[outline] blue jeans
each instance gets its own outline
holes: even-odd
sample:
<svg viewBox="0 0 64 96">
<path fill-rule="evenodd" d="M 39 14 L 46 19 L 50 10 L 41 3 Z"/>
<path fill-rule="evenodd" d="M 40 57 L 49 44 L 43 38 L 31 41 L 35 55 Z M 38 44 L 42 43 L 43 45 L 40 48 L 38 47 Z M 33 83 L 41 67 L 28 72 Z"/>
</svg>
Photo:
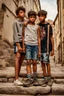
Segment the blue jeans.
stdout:
<svg viewBox="0 0 64 96">
<path fill-rule="evenodd" d="M 38 54 L 38 46 L 36 45 L 32 46 L 34 45 L 26 45 L 26 60 L 37 60 Z"/>
<path fill-rule="evenodd" d="M 49 64 L 50 63 L 49 59 L 49 55 L 46 54 L 48 53 L 41 53 L 41 61 L 44 63 Z"/>
<path fill-rule="evenodd" d="M 15 55 L 18 51 L 18 49 L 16 43 L 14 43 L 14 53 Z M 22 49 L 22 42 L 19 42 L 19 43 Z M 24 55 L 26 54 L 21 52 L 19 52 Z"/>
</svg>

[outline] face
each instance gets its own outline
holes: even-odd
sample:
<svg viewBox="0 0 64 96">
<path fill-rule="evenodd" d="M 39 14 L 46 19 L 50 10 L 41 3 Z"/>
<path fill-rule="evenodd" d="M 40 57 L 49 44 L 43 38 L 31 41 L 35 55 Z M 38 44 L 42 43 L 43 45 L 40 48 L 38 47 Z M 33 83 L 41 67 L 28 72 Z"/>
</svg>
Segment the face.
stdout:
<svg viewBox="0 0 64 96">
<path fill-rule="evenodd" d="M 20 10 L 18 15 L 20 18 L 24 18 L 25 14 L 25 12 L 21 10 Z"/>
<path fill-rule="evenodd" d="M 29 20 L 31 23 L 35 23 L 36 17 L 35 16 L 31 16 L 30 15 Z"/>
<path fill-rule="evenodd" d="M 46 17 L 44 15 L 40 15 L 39 18 L 40 22 L 41 22 L 45 21 Z"/>
</svg>

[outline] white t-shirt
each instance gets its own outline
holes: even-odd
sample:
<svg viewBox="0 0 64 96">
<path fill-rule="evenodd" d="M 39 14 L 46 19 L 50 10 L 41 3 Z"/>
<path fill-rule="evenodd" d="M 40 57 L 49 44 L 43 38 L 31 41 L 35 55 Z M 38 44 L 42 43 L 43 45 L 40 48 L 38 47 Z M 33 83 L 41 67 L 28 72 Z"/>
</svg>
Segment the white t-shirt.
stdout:
<svg viewBox="0 0 64 96">
<path fill-rule="evenodd" d="M 32 25 L 28 24 L 26 28 L 25 26 L 25 44 L 28 45 L 38 45 L 38 34 L 37 36 L 38 25 Z"/>
</svg>

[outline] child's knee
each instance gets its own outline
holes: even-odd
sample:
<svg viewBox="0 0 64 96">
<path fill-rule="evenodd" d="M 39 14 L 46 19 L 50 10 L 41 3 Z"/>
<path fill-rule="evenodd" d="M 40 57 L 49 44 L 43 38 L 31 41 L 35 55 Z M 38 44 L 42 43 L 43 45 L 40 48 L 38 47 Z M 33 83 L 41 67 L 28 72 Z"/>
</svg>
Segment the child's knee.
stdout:
<svg viewBox="0 0 64 96">
<path fill-rule="evenodd" d="M 33 64 L 36 65 L 37 63 L 37 61 L 35 60 L 33 60 Z"/>
<path fill-rule="evenodd" d="M 15 57 L 18 59 L 20 59 L 20 53 L 18 53 L 20 52 L 16 53 Z"/>
<path fill-rule="evenodd" d="M 31 60 L 27 60 L 27 65 L 31 64 Z"/>
</svg>

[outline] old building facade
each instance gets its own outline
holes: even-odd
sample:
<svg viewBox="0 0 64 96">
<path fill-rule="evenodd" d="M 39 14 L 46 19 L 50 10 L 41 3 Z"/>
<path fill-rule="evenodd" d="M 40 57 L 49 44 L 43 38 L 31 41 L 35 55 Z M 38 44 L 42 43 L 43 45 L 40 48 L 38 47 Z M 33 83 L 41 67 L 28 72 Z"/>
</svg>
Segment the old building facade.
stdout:
<svg viewBox="0 0 64 96">
<path fill-rule="evenodd" d="M 37 12 L 41 9 L 40 2 L 40 0 L 9 0 L 11 1 L 7 0 L 0 0 L 0 39 L 5 39 L 12 43 L 13 41 L 13 34 L 12 25 L 14 21 L 16 18 L 15 11 L 18 6 L 24 6 L 26 9 L 26 16 L 27 18 L 27 13 L 29 10 L 33 10 Z"/>
<path fill-rule="evenodd" d="M 56 38 L 55 39 L 56 45 L 56 49 L 57 55 L 56 53 L 57 58 L 57 62 L 60 62 L 61 60 L 63 66 L 64 64 L 64 0 L 57 0 L 57 5 L 58 13 L 54 22 L 55 26 L 55 34 Z M 58 27 L 58 28 L 57 29 L 57 27 Z"/>
<path fill-rule="evenodd" d="M 61 47 L 60 34 L 59 26 L 58 21 L 59 23 L 58 19 L 59 21 L 58 15 L 57 13 L 55 20 L 54 21 L 54 44 L 55 56 L 55 62 L 57 63 L 61 63 Z"/>
</svg>

